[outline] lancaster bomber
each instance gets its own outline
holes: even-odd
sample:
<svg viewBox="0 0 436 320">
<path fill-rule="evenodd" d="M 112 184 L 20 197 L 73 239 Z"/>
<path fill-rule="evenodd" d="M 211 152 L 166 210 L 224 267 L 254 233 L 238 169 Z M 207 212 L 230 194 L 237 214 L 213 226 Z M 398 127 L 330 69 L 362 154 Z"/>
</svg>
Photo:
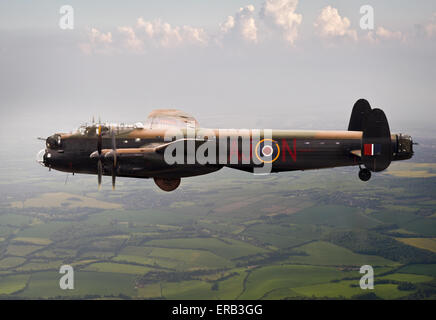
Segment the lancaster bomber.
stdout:
<svg viewBox="0 0 436 320">
<path fill-rule="evenodd" d="M 413 142 L 411 136 L 404 134 L 391 134 L 386 116 L 382 110 L 377 108 L 372 109 L 367 100 L 361 98 L 354 105 L 347 131 L 255 130 L 214 129 L 201 128 L 196 120 L 190 115 L 178 110 L 168 109 L 153 111 L 144 123 L 137 123 L 133 125 L 102 123 L 94 123 L 82 126 L 73 133 L 56 133 L 46 139 L 46 147 L 37 154 L 37 161 L 44 166 L 56 170 L 70 173 L 97 174 L 99 189 L 102 182 L 102 176 L 112 176 L 112 188 L 115 188 L 116 177 L 153 178 L 158 187 L 165 191 L 173 191 L 179 186 L 182 178 L 207 174 L 225 167 L 256 173 L 264 173 L 316 169 L 349 166 L 359 166 L 358 176 L 363 181 L 369 181 L 372 172 L 384 171 L 393 161 L 410 159 L 413 155 Z"/>
</svg>

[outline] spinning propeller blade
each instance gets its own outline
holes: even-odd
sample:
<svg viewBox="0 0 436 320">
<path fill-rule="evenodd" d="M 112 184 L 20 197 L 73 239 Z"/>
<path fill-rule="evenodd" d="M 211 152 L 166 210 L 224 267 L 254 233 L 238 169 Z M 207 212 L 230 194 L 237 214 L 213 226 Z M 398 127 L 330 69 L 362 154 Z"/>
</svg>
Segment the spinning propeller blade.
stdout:
<svg viewBox="0 0 436 320">
<path fill-rule="evenodd" d="M 100 191 L 102 180 L 102 176 L 103 170 L 101 158 L 102 152 L 102 134 L 101 125 L 99 125 L 98 130 L 97 148 L 98 154 L 98 165 L 97 169 L 98 173 L 98 188 Z"/>
<path fill-rule="evenodd" d="M 117 168 L 117 156 L 116 143 L 115 134 L 113 130 L 112 133 L 112 152 L 113 156 L 112 175 L 112 187 L 114 191 L 115 189 L 116 178 Z"/>
</svg>

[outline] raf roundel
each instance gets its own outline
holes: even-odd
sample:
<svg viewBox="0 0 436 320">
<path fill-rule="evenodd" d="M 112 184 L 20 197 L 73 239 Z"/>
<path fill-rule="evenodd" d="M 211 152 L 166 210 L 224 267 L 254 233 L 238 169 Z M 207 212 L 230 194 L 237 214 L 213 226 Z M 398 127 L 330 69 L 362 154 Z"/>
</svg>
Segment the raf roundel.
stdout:
<svg viewBox="0 0 436 320">
<path fill-rule="evenodd" d="M 272 163 L 277 160 L 280 154 L 280 148 L 277 142 L 271 139 L 263 139 L 257 143 L 255 151 L 255 154 L 258 160 L 264 163 Z"/>
</svg>

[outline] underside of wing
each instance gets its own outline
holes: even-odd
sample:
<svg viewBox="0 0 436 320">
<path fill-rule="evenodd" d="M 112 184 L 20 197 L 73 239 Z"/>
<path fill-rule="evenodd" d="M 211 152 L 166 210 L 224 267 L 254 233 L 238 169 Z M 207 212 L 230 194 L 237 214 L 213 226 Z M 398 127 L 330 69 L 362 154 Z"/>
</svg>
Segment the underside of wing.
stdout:
<svg viewBox="0 0 436 320">
<path fill-rule="evenodd" d="M 182 111 L 174 109 L 159 109 L 151 112 L 147 119 L 145 124 L 145 128 L 149 129 L 166 128 L 170 128 L 174 127 L 179 128 L 194 127 L 198 127 L 199 125 L 196 119 L 192 116 Z"/>
</svg>

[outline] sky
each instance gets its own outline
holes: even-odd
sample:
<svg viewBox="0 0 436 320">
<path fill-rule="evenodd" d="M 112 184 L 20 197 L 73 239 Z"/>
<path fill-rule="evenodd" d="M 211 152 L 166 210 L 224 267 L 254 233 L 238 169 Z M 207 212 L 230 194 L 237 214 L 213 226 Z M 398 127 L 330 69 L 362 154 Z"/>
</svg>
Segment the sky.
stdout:
<svg viewBox="0 0 436 320">
<path fill-rule="evenodd" d="M 18 153 L 22 146 L 31 146 L 31 151 L 44 146 L 34 138 L 45 137 L 55 132 L 68 132 L 93 117 L 112 122 L 143 122 L 151 110 L 159 108 L 177 108 L 192 114 L 204 127 L 296 129 L 346 129 L 354 102 L 360 98 L 367 98 L 372 106 L 381 108 L 386 112 L 392 131 L 422 136 L 435 136 L 434 121 L 436 117 L 436 1 L 389 1 L 241 0 L 216 0 L 81 1 L 56 1 L 0 0 L 0 143 Z M 363 30 L 360 25 L 362 5 L 370 5 L 374 13 L 374 28 Z M 60 13 L 60 7 L 70 5 L 74 11 L 74 29 L 61 29 L 59 23 L 65 15 Z"/>
</svg>

